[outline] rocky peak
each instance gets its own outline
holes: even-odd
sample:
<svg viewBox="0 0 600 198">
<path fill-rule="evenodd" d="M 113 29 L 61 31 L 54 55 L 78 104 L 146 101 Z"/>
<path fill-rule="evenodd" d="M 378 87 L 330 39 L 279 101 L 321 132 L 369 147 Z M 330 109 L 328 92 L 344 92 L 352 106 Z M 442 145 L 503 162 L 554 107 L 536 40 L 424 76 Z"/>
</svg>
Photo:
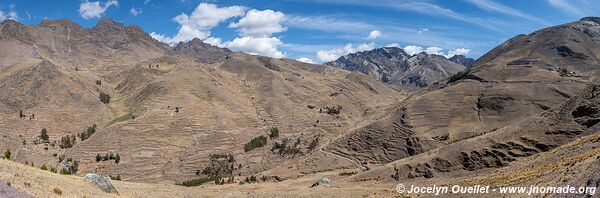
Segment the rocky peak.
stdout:
<svg viewBox="0 0 600 198">
<path fill-rule="evenodd" d="M 12 19 L 7 19 L 0 23 L 0 39 L 15 39 L 20 41 L 26 43 L 30 44 L 34 42 L 34 38 L 30 35 L 29 31 L 29 27 Z"/>
<path fill-rule="evenodd" d="M 581 19 L 579 20 L 581 21 L 590 21 L 600 24 L 600 17 L 585 17 Z"/>
<path fill-rule="evenodd" d="M 126 31 L 126 26 L 121 23 L 113 21 L 110 19 L 106 17 L 102 17 L 95 26 L 91 29 L 93 31 L 91 32 L 99 33 L 107 35 L 111 35 L 118 34 L 122 33 Z"/>
<path fill-rule="evenodd" d="M 473 63 L 474 65 L 475 60 L 471 58 L 469 58 L 463 55 L 455 55 L 448 59 L 453 62 L 464 66 L 468 68 L 472 67 Z"/>
<path fill-rule="evenodd" d="M 186 42 L 180 42 L 172 49 L 175 53 L 186 56 L 196 58 L 200 60 L 208 63 L 212 63 L 217 62 L 221 60 L 224 60 L 226 56 L 232 53 L 232 51 L 226 48 L 223 48 L 205 43 L 201 40 L 197 38 L 195 38 L 190 41 Z"/>
</svg>

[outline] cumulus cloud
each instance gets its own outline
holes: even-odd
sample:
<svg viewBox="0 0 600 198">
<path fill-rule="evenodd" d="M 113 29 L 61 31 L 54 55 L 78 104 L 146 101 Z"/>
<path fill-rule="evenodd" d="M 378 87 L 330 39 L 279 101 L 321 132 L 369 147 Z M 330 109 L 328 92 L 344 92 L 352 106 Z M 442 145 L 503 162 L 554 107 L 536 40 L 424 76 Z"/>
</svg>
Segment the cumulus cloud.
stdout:
<svg viewBox="0 0 600 198">
<path fill-rule="evenodd" d="M 314 64 L 315 62 L 311 59 L 306 57 L 302 57 L 297 59 L 295 59 L 302 62 Z"/>
<path fill-rule="evenodd" d="M 210 37 L 204 40 L 204 42 L 208 44 L 210 44 L 216 46 L 221 46 L 222 41 L 221 38 L 215 37 Z"/>
<path fill-rule="evenodd" d="M 137 9 L 134 7 L 133 6 L 130 10 L 130 15 L 135 16 L 136 16 L 142 13 L 143 12 L 142 9 Z"/>
<path fill-rule="evenodd" d="M 239 37 L 234 39 L 231 41 L 227 41 L 220 45 L 236 51 L 242 51 L 251 54 L 268 56 L 276 58 L 282 58 L 286 55 L 277 48 L 284 44 L 279 38 L 273 36 L 273 34 L 283 32 L 287 30 L 282 24 L 285 19 L 285 14 L 281 12 L 270 10 L 261 10 L 251 9 L 237 22 L 230 23 L 228 27 L 232 28 L 236 28 L 239 33 Z"/>
<path fill-rule="evenodd" d="M 386 47 L 394 47 L 401 48 L 400 44 L 396 43 L 391 43 L 385 46 Z"/>
<path fill-rule="evenodd" d="M 222 22 L 233 17 L 241 16 L 245 13 L 246 7 L 240 6 L 218 7 L 214 4 L 200 3 L 190 15 L 183 13 L 172 19 L 180 25 L 178 33 L 174 37 L 170 37 L 156 33 L 152 33 L 154 39 L 167 43 L 175 43 L 181 41 L 188 41 L 194 38 L 198 38 L 203 40 L 209 37 L 211 33 L 210 30 Z"/>
<path fill-rule="evenodd" d="M 448 52 L 448 56 L 446 57 L 452 57 L 456 55 L 464 55 L 466 56 L 470 51 L 470 49 L 463 48 L 459 48 L 457 49 L 451 50 Z"/>
<path fill-rule="evenodd" d="M 428 54 L 443 55 L 444 55 L 442 51 L 443 51 L 443 49 L 438 47 L 430 47 L 426 48 L 425 52 Z"/>
<path fill-rule="evenodd" d="M 277 48 L 283 44 L 278 38 L 274 37 L 255 37 L 246 36 L 240 37 L 234 39 L 234 40 L 223 43 L 223 46 L 236 51 L 242 51 L 250 54 L 257 55 L 261 55 L 268 56 L 276 58 L 281 58 L 285 56 L 283 52 L 279 51 Z"/>
<path fill-rule="evenodd" d="M 434 47 L 427 47 L 424 51 L 423 47 L 414 45 L 409 45 L 403 48 L 403 49 L 407 54 L 411 55 L 411 56 L 419 53 L 424 52 L 428 54 L 440 55 L 449 58 L 455 55 L 467 55 L 470 51 L 470 49 L 462 48 L 458 48 L 453 50 L 449 50 L 447 54 L 445 54 L 444 49 L 443 49 L 439 47 L 432 46 Z"/>
<path fill-rule="evenodd" d="M 405 46 L 403 49 L 406 53 L 412 56 L 413 55 L 423 52 L 423 48 L 419 46 L 413 45 L 407 45 L 409 46 Z"/>
<path fill-rule="evenodd" d="M 97 18 L 101 16 L 110 6 L 118 6 L 118 1 L 116 0 L 110 0 L 102 4 L 100 1 L 92 2 L 86 1 L 82 2 L 79 6 L 79 13 L 82 18 L 86 19 Z"/>
<path fill-rule="evenodd" d="M 370 32 L 368 37 L 366 37 L 370 40 L 374 40 L 382 36 L 382 33 L 378 30 L 374 30 Z"/>
<path fill-rule="evenodd" d="M 336 48 L 329 50 L 321 50 L 317 52 L 317 58 L 321 61 L 326 62 L 333 61 L 337 59 L 342 56 L 352 53 L 363 51 L 371 50 L 375 48 L 375 43 L 371 42 L 372 43 L 364 43 L 359 45 L 355 48 L 351 43 L 346 44 L 343 48 Z"/>
<path fill-rule="evenodd" d="M 15 10 L 15 6 L 14 4 L 10 4 L 8 13 L 4 13 L 1 9 L 0 12 L 0 21 L 3 21 L 7 19 L 18 20 L 19 18 L 17 12 Z"/>
<path fill-rule="evenodd" d="M 253 10 L 248 11 L 244 17 L 240 19 L 237 23 L 232 23 L 228 26 L 231 28 L 238 28 L 241 36 L 260 37 L 270 37 L 272 34 L 286 31 L 288 29 L 284 27 L 283 28 L 282 23 L 285 19 L 285 15 L 281 12 L 270 10 L 264 10 L 260 11 L 255 9 L 251 9 Z"/>
</svg>

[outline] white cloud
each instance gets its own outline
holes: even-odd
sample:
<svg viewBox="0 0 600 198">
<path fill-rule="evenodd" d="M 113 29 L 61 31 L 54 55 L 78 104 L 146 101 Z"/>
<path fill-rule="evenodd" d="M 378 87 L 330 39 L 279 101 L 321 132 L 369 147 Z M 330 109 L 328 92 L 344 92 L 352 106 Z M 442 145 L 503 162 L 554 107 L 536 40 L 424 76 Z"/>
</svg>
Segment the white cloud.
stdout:
<svg viewBox="0 0 600 198">
<path fill-rule="evenodd" d="M 400 44 L 396 43 L 391 43 L 385 46 L 386 47 L 394 47 L 401 48 Z"/>
<path fill-rule="evenodd" d="M 573 15 L 578 16 L 584 16 L 586 15 L 581 9 L 574 5 L 572 1 L 558 0 L 548 0 L 549 4 L 555 7 Z"/>
<path fill-rule="evenodd" d="M 333 61 L 337 59 L 342 56 L 352 53 L 363 51 L 371 50 L 375 48 L 375 43 L 371 42 L 372 43 L 364 43 L 359 45 L 355 48 L 353 47 L 351 43 L 346 44 L 343 48 L 336 48 L 328 50 L 319 50 L 317 53 L 317 58 L 321 61 L 326 62 Z"/>
<path fill-rule="evenodd" d="M 144 0 L 143 3 L 145 5 L 146 5 L 151 1 L 149 0 Z"/>
<path fill-rule="evenodd" d="M 445 54 L 444 50 L 442 48 L 433 46 L 432 47 L 428 47 L 424 50 L 423 51 L 423 47 L 414 45 L 409 45 L 403 48 L 403 50 L 408 54 L 412 56 L 413 55 L 418 54 L 422 52 L 424 52 L 428 54 L 432 54 L 439 55 L 443 56 L 447 58 L 450 58 L 455 55 L 467 55 L 470 51 L 470 49 L 462 48 L 451 50 L 448 51 L 448 54 Z"/>
<path fill-rule="evenodd" d="M 231 28 L 239 28 L 240 36 L 261 37 L 270 37 L 272 34 L 286 31 L 287 29 L 280 24 L 285 20 L 285 15 L 281 12 L 270 10 L 263 10 L 261 11 L 253 9 L 248 11 L 244 17 L 240 19 L 237 23 L 232 23 L 228 26 Z"/>
<path fill-rule="evenodd" d="M 383 35 L 382 34 L 379 30 L 374 30 L 370 32 L 368 37 L 366 37 L 370 40 L 375 40 Z"/>
<path fill-rule="evenodd" d="M 180 25 L 178 33 L 174 37 L 170 37 L 156 33 L 152 33 L 153 37 L 158 40 L 167 43 L 175 43 L 181 41 L 188 41 L 194 38 L 198 38 L 203 40 L 209 37 L 211 33 L 210 30 L 222 22 L 233 17 L 242 16 L 245 12 L 246 8 L 242 6 L 216 7 L 216 4 L 200 3 L 190 15 L 183 13 L 172 19 Z"/>
<path fill-rule="evenodd" d="M 429 47 L 427 48 L 426 48 L 425 52 L 428 54 L 443 55 L 444 55 L 443 53 L 443 49 L 438 47 Z"/>
<path fill-rule="evenodd" d="M 101 16 L 110 6 L 118 6 L 118 1 L 116 0 L 110 0 L 102 4 L 100 1 L 92 2 L 85 1 L 80 4 L 79 7 L 79 15 L 85 19 L 97 18 Z"/>
<path fill-rule="evenodd" d="M 470 51 L 470 49 L 462 48 L 457 48 L 459 49 L 451 50 L 449 51 L 447 56 L 448 58 L 452 57 L 456 55 L 464 55 L 466 56 Z"/>
<path fill-rule="evenodd" d="M 286 25 L 297 28 L 315 30 L 327 32 L 361 32 L 365 29 L 371 29 L 376 28 L 369 24 L 356 21 L 346 20 L 340 19 L 340 17 L 324 16 L 288 16 L 284 22 Z"/>
<path fill-rule="evenodd" d="M 8 13 L 4 13 L 1 9 L 0 12 L 0 21 L 7 20 L 5 19 L 19 20 L 19 18 L 17 12 L 15 10 L 15 6 L 14 4 L 10 4 Z"/>
<path fill-rule="evenodd" d="M 295 59 L 302 62 L 314 64 L 315 62 L 311 59 L 306 57 L 302 57 L 297 59 Z"/>
<path fill-rule="evenodd" d="M 130 15 L 135 16 L 136 16 L 142 13 L 143 12 L 142 9 L 137 9 L 134 7 L 133 6 L 130 10 Z"/>
<path fill-rule="evenodd" d="M 419 46 L 411 45 L 409 45 L 403 48 L 403 50 L 408 54 L 412 56 L 413 55 L 423 52 L 423 48 Z"/>
<path fill-rule="evenodd" d="M 151 32 L 149 35 L 153 38 L 159 41 L 166 43 L 168 43 L 169 38 L 168 38 L 165 36 L 161 34 L 155 32 Z"/>
<path fill-rule="evenodd" d="M 424 32 L 428 32 L 429 30 L 429 28 L 420 28 L 418 32 L 420 34 L 422 34 Z"/>
<path fill-rule="evenodd" d="M 210 37 L 206 39 L 205 38 L 204 43 L 210 44 L 216 46 L 221 46 L 222 41 L 221 38 L 215 37 Z"/>
<path fill-rule="evenodd" d="M 273 34 L 282 32 L 288 30 L 282 24 L 286 16 L 281 12 L 270 10 L 263 10 L 261 11 L 253 9 L 245 14 L 238 22 L 230 23 L 229 28 L 238 28 L 239 36 L 241 36 L 230 41 L 225 42 L 220 45 L 236 51 L 242 51 L 250 54 L 268 56 L 276 58 L 280 58 L 285 57 L 285 53 L 281 52 L 278 48 L 284 44 L 278 37 L 272 37 Z"/>
<path fill-rule="evenodd" d="M 482 9 L 490 11 L 493 11 L 509 15 L 515 16 L 532 21 L 548 24 L 549 23 L 539 18 L 532 16 L 521 11 L 490 0 L 469 0 L 471 3 Z"/>
<path fill-rule="evenodd" d="M 263 37 L 261 38 L 245 36 L 243 37 L 238 37 L 231 41 L 227 41 L 221 45 L 224 46 L 235 51 L 242 51 L 250 54 L 257 55 L 261 55 L 268 56 L 276 58 L 281 58 L 285 56 L 282 52 L 277 49 L 277 47 L 283 44 L 278 38 L 274 37 Z"/>
</svg>

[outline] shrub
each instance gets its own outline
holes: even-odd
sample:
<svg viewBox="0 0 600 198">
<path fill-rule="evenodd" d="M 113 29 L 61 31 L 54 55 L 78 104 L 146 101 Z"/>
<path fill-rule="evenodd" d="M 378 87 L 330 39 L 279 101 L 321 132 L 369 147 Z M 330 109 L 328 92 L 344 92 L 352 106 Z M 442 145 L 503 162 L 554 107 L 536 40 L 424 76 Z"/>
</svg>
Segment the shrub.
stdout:
<svg viewBox="0 0 600 198">
<path fill-rule="evenodd" d="M 115 163 L 118 164 L 119 164 L 120 160 L 120 155 L 118 154 L 116 154 L 115 159 Z"/>
<path fill-rule="evenodd" d="M 117 176 L 114 176 L 110 175 L 110 178 L 113 180 L 121 180 L 121 178 L 120 174 L 117 174 Z"/>
<path fill-rule="evenodd" d="M 96 161 L 98 162 L 102 160 L 102 156 L 99 154 L 97 154 L 96 157 Z"/>
<path fill-rule="evenodd" d="M 326 113 L 330 115 L 339 115 L 341 113 L 342 107 L 343 106 L 339 105 L 336 107 L 325 107 L 326 111 L 325 113 Z M 319 111 L 322 112 L 322 110 Z"/>
<path fill-rule="evenodd" d="M 47 164 L 43 164 L 40 168 L 42 170 L 48 170 L 47 166 L 45 165 Z"/>
<path fill-rule="evenodd" d="M 356 172 L 343 172 L 338 175 L 340 176 L 350 176 L 356 174 Z"/>
<path fill-rule="evenodd" d="M 300 154 L 302 153 L 298 147 L 299 146 L 301 142 L 300 138 L 294 139 L 285 138 L 281 142 L 274 142 L 273 146 L 271 150 L 274 153 L 278 154 L 282 156 L 289 155 L 293 155 Z"/>
<path fill-rule="evenodd" d="M 73 136 L 67 135 L 66 137 L 62 137 L 60 142 L 59 147 L 64 149 L 68 148 L 72 148 L 75 143 L 76 139 L 76 137 L 74 134 Z"/>
<path fill-rule="evenodd" d="M 53 190 L 54 193 L 60 196 L 61 194 L 62 196 L 63 191 L 61 189 L 57 187 L 56 186 Z"/>
<path fill-rule="evenodd" d="M 48 142 L 49 140 L 49 138 L 48 133 L 46 128 L 43 128 L 40 135 L 40 140 L 41 138 L 44 142 Z"/>
<path fill-rule="evenodd" d="M 319 141 L 319 137 L 316 138 L 312 141 L 311 142 L 308 147 L 308 150 L 314 150 L 318 145 Z"/>
<path fill-rule="evenodd" d="M 10 160 L 11 158 L 11 153 L 10 149 L 6 149 L 8 150 L 5 150 L 3 157 L 3 159 L 5 159 Z"/>
<path fill-rule="evenodd" d="M 278 138 L 279 136 L 279 129 L 276 127 L 274 127 L 270 129 L 269 137 L 272 139 Z"/>
<path fill-rule="evenodd" d="M 97 126 L 98 125 L 94 124 L 93 125 L 87 128 L 86 131 L 83 132 L 79 134 L 79 136 L 82 142 L 83 141 L 87 139 L 93 135 L 96 131 L 97 130 Z"/>
<path fill-rule="evenodd" d="M 265 136 L 261 135 L 257 137 L 251 140 L 251 141 L 244 145 L 244 151 L 247 152 L 253 150 L 257 148 L 263 147 L 267 143 L 267 139 Z"/>
<path fill-rule="evenodd" d="M 201 185 L 204 183 L 210 182 L 213 181 L 217 181 L 216 177 L 208 176 L 210 177 L 203 177 L 186 181 L 185 181 L 181 183 L 177 183 L 176 185 L 187 186 L 185 187 L 197 186 Z"/>
<path fill-rule="evenodd" d="M 103 92 L 100 92 L 100 93 L 99 97 L 101 102 L 105 104 L 109 104 L 110 103 L 110 99 L 111 99 L 110 95 Z"/>
<path fill-rule="evenodd" d="M 96 80 L 95 84 L 97 85 L 101 85 L 102 84 L 101 80 Z"/>
</svg>

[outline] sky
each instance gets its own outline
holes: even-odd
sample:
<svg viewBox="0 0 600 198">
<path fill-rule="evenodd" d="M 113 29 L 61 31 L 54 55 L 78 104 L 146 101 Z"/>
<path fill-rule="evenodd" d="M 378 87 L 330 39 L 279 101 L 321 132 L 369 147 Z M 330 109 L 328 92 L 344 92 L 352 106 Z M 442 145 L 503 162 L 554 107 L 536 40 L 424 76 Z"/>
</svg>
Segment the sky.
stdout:
<svg viewBox="0 0 600 198">
<path fill-rule="evenodd" d="M 591 0 L 389 0 L 220 0 L 55 0 L 49 1 L 27 0 L 0 0 L 0 20 L 11 19 L 30 25 L 35 25 L 46 19 L 70 19 L 87 28 L 93 27 L 102 16 L 126 24 L 139 25 L 155 39 L 170 44 L 198 38 L 210 44 L 248 53 L 280 58 L 289 58 L 312 63 L 321 63 L 334 60 L 349 53 L 393 46 L 402 48 L 409 54 L 424 52 L 446 56 L 461 55 L 477 58 L 501 43 L 519 34 L 526 34 L 542 28 L 578 20 L 586 16 L 599 16 L 600 4 Z"/>
</svg>

